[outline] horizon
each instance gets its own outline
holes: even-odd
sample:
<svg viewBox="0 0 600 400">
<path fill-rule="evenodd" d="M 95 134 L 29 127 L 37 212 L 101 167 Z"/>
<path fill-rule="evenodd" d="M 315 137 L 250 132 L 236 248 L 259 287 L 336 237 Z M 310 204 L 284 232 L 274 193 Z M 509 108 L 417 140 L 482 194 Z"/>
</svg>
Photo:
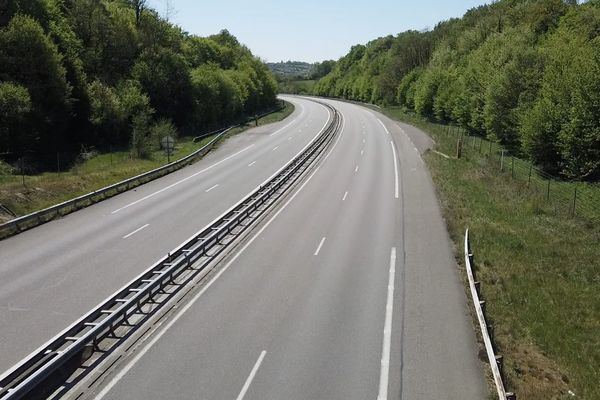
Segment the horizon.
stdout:
<svg viewBox="0 0 600 400">
<path fill-rule="evenodd" d="M 313 63 L 328 60 L 337 60 L 346 54 L 352 46 L 366 43 L 379 37 L 398 34 L 408 30 L 431 30 L 440 22 L 453 18 L 461 17 L 470 9 L 490 2 L 479 0 L 463 0 L 440 4 L 432 0 L 425 0 L 416 5 L 401 1 L 385 0 L 369 3 L 335 0 L 325 3 L 309 0 L 302 3 L 284 3 L 272 1 L 262 1 L 260 6 L 240 0 L 232 0 L 200 5 L 192 0 L 149 0 L 148 5 L 190 34 L 208 36 L 226 29 L 263 61 L 272 63 L 294 61 Z M 294 18 L 281 18 L 280 15 L 292 15 Z M 357 20 L 365 21 L 358 28 Z M 274 35 L 274 31 L 287 33 Z"/>
</svg>

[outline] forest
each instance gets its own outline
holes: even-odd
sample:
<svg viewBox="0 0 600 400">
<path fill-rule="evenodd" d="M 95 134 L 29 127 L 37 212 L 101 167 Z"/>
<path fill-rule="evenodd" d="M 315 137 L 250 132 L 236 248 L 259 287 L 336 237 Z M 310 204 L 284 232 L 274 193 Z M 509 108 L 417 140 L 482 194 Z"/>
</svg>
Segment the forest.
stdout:
<svg viewBox="0 0 600 400">
<path fill-rule="evenodd" d="M 132 156 L 144 157 L 163 135 L 191 135 L 208 130 L 245 115 L 251 115 L 274 105 L 277 91 L 276 82 L 266 66 L 226 30 L 209 37 L 200 37 L 187 33 L 147 6 L 146 0 L 11 0 L 0 2 L 0 157 L 5 166 L 25 156 L 31 169 L 42 171 L 58 151 L 75 157 L 83 149 L 132 148 Z"/>
<path fill-rule="evenodd" d="M 459 125 L 471 134 L 484 136 L 502 144 L 514 154 L 531 160 L 546 171 L 569 180 L 600 181 L 600 0 L 592 0 L 579 4 L 575 1 L 549 0 L 501 0 L 469 10 L 463 17 L 440 22 L 431 30 L 406 32 L 376 39 L 365 45 L 356 45 L 337 62 L 332 72 L 319 81 L 315 88 L 315 94 L 399 107 L 434 121 Z"/>
</svg>

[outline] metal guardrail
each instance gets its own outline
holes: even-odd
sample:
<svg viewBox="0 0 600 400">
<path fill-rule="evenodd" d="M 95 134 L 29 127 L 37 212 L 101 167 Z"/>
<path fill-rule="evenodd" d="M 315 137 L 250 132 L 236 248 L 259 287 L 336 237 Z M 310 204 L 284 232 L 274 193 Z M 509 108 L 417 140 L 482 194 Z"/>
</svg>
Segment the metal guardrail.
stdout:
<svg viewBox="0 0 600 400">
<path fill-rule="evenodd" d="M 469 230 L 467 229 L 465 235 L 464 243 L 465 259 L 465 263 L 470 289 L 472 300 L 480 327 L 483 340 L 492 374 L 499 400 L 516 400 L 516 395 L 511 392 L 507 392 L 505 388 L 503 376 L 503 360 L 502 356 L 495 353 L 489 328 L 486 321 L 484 312 L 485 308 L 485 301 L 480 300 L 480 282 L 476 281 L 475 274 L 474 258 L 471 249 L 469 239 Z"/>
<path fill-rule="evenodd" d="M 332 141 L 340 126 L 340 116 L 333 107 L 323 104 L 330 110 L 331 116 L 328 124 L 317 137 L 302 150 L 298 155 L 255 190 L 226 212 L 70 326 L 27 357 L 0 377 L 0 399 L 44 398 L 51 395 L 64 394 L 73 381 L 81 378 L 93 369 L 109 352 L 113 350 L 186 286 L 272 205 L 300 178 Z"/>
<path fill-rule="evenodd" d="M 227 128 L 206 133 L 195 138 L 194 141 L 211 135 L 218 134 L 207 144 L 187 156 L 160 167 L 83 195 L 32 213 L 8 221 L 0 225 L 0 239 L 14 235 L 75 211 L 156 179 L 187 166 L 196 158 L 206 155 L 229 131 L 257 118 L 261 118 L 275 112 L 285 109 L 285 105 L 250 119 L 243 123 L 231 126 Z"/>
</svg>

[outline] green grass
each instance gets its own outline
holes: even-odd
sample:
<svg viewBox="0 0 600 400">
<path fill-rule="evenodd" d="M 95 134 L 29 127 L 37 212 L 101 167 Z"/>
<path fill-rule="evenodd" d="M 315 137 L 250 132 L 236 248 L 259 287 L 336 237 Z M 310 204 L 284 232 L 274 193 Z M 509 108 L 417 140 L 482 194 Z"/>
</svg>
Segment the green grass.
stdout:
<svg viewBox="0 0 600 400">
<path fill-rule="evenodd" d="M 25 186 L 20 175 L 0 175 L 0 203 L 6 206 L 18 215 L 24 215 L 90 192 L 161 166 L 167 164 L 167 158 L 163 151 L 158 150 L 153 152 L 149 159 L 131 158 L 129 151 L 120 151 L 98 155 L 86 161 L 76 165 L 67 171 L 59 173 L 50 172 L 31 176 L 25 176 Z M 204 138 L 199 143 L 193 143 L 192 138 L 185 137 L 178 139 L 175 152 L 171 157 L 171 161 L 178 159 L 190 154 L 210 141 L 213 137 Z M 287 107 L 281 111 L 266 116 L 258 120 L 259 126 L 282 120 L 293 112 L 294 106 L 287 102 Z M 254 126 L 254 122 L 230 131 L 227 136 L 238 134 Z"/>
<path fill-rule="evenodd" d="M 435 182 L 451 235 L 456 245 L 458 260 L 462 260 L 464 229 L 469 228 L 479 279 L 482 283 L 482 295 L 487 303 L 487 317 L 494 326 L 498 352 L 504 355 L 508 386 L 521 399 L 600 399 L 600 276 L 600 225 L 594 213 L 572 216 L 526 184 L 529 180 L 522 178 L 513 179 L 511 168 L 500 173 L 497 160 L 479 152 L 477 141 L 475 151 L 467 138 L 462 159 L 456 159 L 456 136 L 449 135 L 443 127 L 409 116 L 396 109 L 385 109 L 388 115 L 424 128 L 436 142 L 436 150 L 454 157 L 448 159 L 429 151 L 425 158 Z M 598 186 L 588 185 L 583 191 L 598 200 Z M 575 186 L 566 186 L 569 193 Z M 570 389 L 577 397 L 568 395 Z"/>
</svg>

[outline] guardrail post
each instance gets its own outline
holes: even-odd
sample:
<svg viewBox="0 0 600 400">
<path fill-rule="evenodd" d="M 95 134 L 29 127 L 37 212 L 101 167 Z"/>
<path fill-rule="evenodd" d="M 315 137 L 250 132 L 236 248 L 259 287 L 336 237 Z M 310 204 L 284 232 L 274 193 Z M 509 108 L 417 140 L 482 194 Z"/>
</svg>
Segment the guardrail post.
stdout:
<svg viewBox="0 0 600 400">
<path fill-rule="evenodd" d="M 486 309 L 486 302 L 484 300 L 480 300 L 479 302 L 482 312 L 484 315 L 485 317 Z"/>
<path fill-rule="evenodd" d="M 506 400 L 517 400 L 517 398 L 516 394 L 511 392 L 507 392 L 506 395 Z"/>
<path fill-rule="evenodd" d="M 475 281 L 477 282 L 474 282 L 475 288 L 478 296 L 481 296 L 481 283 L 479 281 Z"/>
<path fill-rule="evenodd" d="M 503 357 L 502 355 L 496 355 L 495 358 L 496 363 L 498 367 L 502 380 L 506 380 L 504 378 Z"/>
</svg>

